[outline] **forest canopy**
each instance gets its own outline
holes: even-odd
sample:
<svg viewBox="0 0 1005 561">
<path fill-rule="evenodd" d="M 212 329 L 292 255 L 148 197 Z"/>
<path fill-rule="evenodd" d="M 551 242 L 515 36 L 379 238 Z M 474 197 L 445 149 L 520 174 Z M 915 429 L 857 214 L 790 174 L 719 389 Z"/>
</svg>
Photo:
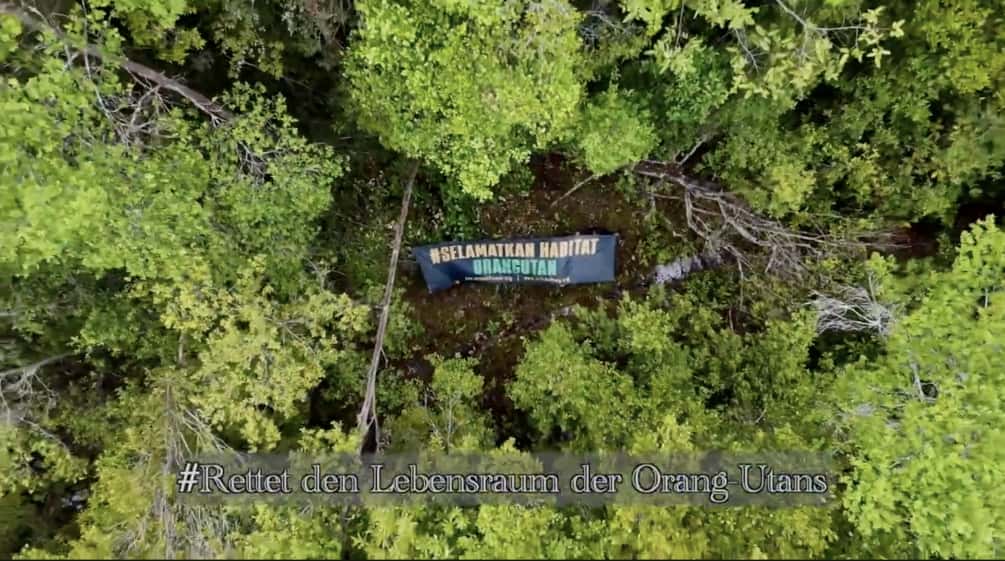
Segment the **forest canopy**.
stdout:
<svg viewBox="0 0 1005 561">
<path fill-rule="evenodd" d="M 0 0 L 0 558 L 999 558 L 1005 550 L 1005 387 L 1005 2 L 995 0 Z M 702 506 L 318 505 L 309 508 L 269 500 L 204 506 L 183 500 L 176 474 L 196 455 L 257 453 L 286 458 L 405 453 L 529 454 L 544 450 L 577 453 L 800 452 L 826 454 L 837 467 L 829 506 L 707 508 Z M 574 235 L 618 233 L 616 283 L 578 286 L 468 285 L 428 294 L 409 249 L 446 241 Z"/>
</svg>

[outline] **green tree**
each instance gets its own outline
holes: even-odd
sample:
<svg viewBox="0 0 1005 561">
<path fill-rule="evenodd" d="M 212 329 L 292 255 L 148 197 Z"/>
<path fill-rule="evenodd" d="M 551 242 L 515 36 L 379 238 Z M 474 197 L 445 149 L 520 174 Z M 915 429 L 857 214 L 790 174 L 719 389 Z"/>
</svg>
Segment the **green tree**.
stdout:
<svg viewBox="0 0 1005 561">
<path fill-rule="evenodd" d="M 360 126 L 378 135 L 385 147 L 428 161 L 449 177 L 456 178 L 465 192 L 479 199 L 488 199 L 496 182 L 517 164 L 527 161 L 533 149 L 542 149 L 563 136 L 575 120 L 577 105 L 582 95 L 582 84 L 576 71 L 583 57 L 575 28 L 580 15 L 564 1 L 484 3 L 473 4 L 449 1 L 423 2 L 399 2 L 388 0 L 365 0 L 356 4 L 362 20 L 355 36 L 346 71 Z"/>
<path fill-rule="evenodd" d="M 758 225 L 803 243 L 820 235 L 935 218 L 947 224 L 968 218 L 964 203 L 999 201 L 1005 155 L 1001 0 L 888 1 L 623 0 L 619 2 L 402 0 L 92 0 L 0 3 L 0 492 L 0 554 L 30 558 L 195 557 L 276 558 L 636 558 L 1001 557 L 1004 510 L 994 493 L 1005 482 L 1001 361 L 1005 329 L 1005 234 L 989 217 L 962 234 L 958 249 L 949 228 L 939 229 L 940 254 L 928 259 L 835 255 L 804 267 L 799 283 L 724 261 L 675 285 L 636 296 L 644 259 L 691 254 L 695 244 L 676 225 L 709 219 L 703 241 L 715 244 L 717 224 L 757 246 L 729 212 L 740 208 L 773 218 Z M 532 448 L 670 454 L 701 452 L 836 451 L 842 476 L 832 508 L 573 507 L 497 505 L 192 504 L 176 494 L 173 475 L 192 454 L 268 451 L 301 467 L 375 445 L 381 452 L 476 453 L 494 461 L 534 462 Z M 600 299 L 537 330 L 534 290 L 420 295 L 407 280 L 396 286 L 378 382 L 379 438 L 371 442 L 354 430 L 370 352 L 373 305 L 383 294 L 389 223 L 400 210 L 393 172 L 406 157 L 426 162 L 404 246 L 444 236 L 501 235 L 547 221 L 528 161 L 532 154 L 561 151 L 571 165 L 545 172 L 607 174 L 665 168 L 682 197 L 730 195 L 730 208 L 692 205 L 682 212 L 659 191 L 646 192 L 647 226 L 623 232 L 619 301 Z M 852 332 L 833 332 L 862 305 L 882 304 L 880 323 Z M 580 192 L 569 226 L 596 215 L 595 199 Z M 500 302 L 511 305 L 503 331 L 481 312 Z M 589 289 L 568 288 L 555 303 L 588 302 Z M 480 332 L 475 343 L 430 334 Z"/>
<path fill-rule="evenodd" d="M 1005 234 L 988 219 L 964 234 L 951 271 L 933 273 L 921 304 L 897 322 L 882 358 L 850 366 L 843 375 L 839 417 L 852 467 L 843 504 L 861 537 L 880 546 L 894 545 L 904 554 L 928 557 L 991 557 L 1000 555 L 1005 510 L 992 492 L 1003 483 L 1001 364 L 1005 331 L 1005 301 L 1002 296 L 1005 267 Z"/>
</svg>

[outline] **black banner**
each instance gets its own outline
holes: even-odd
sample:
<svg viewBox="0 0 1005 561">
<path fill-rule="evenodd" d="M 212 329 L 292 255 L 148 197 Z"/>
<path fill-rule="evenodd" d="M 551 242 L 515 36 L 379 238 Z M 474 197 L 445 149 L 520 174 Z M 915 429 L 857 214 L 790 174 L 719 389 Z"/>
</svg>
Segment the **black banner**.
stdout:
<svg viewBox="0 0 1005 561">
<path fill-rule="evenodd" d="M 614 282 L 617 235 L 582 235 L 556 238 L 543 238 L 465 242 L 450 242 L 414 248 L 413 254 L 420 266 L 430 293 L 441 290 L 462 282 L 572 284 Z"/>
</svg>

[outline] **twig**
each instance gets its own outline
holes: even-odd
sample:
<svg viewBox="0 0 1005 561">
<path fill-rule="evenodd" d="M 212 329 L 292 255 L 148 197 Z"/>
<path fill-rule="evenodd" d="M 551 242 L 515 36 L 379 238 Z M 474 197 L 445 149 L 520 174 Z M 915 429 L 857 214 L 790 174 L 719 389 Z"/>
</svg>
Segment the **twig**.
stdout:
<svg viewBox="0 0 1005 561">
<path fill-rule="evenodd" d="M 376 338 L 370 366 L 367 375 L 367 383 L 363 403 L 357 418 L 358 424 L 358 430 L 361 436 L 360 447 L 360 453 L 365 445 L 367 435 L 371 426 L 377 426 L 375 393 L 377 372 L 381 359 L 388 320 L 399 255 L 414 182 L 418 168 L 417 160 L 412 166 L 404 191 L 399 217 L 395 227 L 395 236 L 382 303 Z"/>
<path fill-rule="evenodd" d="M 930 403 L 934 401 L 934 399 L 927 396 L 924 392 L 922 383 L 919 374 L 918 364 L 912 360 L 909 365 L 912 372 L 914 389 L 917 391 L 919 400 L 923 402 Z"/>
<path fill-rule="evenodd" d="M 685 13 L 684 10 L 685 7 L 684 2 L 681 2 L 680 11 L 677 20 L 677 27 L 675 35 L 675 49 L 680 47 L 680 41 L 682 37 L 682 27 Z"/>
</svg>

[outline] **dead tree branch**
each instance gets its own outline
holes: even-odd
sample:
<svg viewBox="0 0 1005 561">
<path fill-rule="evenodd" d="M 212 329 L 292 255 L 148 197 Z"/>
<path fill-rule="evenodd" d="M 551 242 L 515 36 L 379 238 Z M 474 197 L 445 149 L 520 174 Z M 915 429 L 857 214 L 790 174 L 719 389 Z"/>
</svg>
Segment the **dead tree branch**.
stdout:
<svg viewBox="0 0 1005 561">
<path fill-rule="evenodd" d="M 782 11 L 786 13 L 808 31 L 823 34 L 842 31 L 863 31 L 867 29 L 865 26 L 855 25 L 850 26 L 828 27 L 820 27 L 800 16 L 782 0 L 775 0 L 775 3 L 780 7 Z"/>
<path fill-rule="evenodd" d="M 704 132 L 698 139 L 686 155 L 681 158 L 675 160 L 675 164 L 678 166 L 684 166 L 690 159 L 701 147 L 706 142 L 712 138 L 713 134 L 710 132 Z"/>
<path fill-rule="evenodd" d="M 845 332 L 874 332 L 884 337 L 889 335 L 895 319 L 895 309 L 878 301 L 874 278 L 869 274 L 867 287 L 845 286 L 839 287 L 834 294 L 829 295 L 814 291 L 813 298 L 809 304 L 816 310 L 818 316 L 817 333 L 830 331 Z"/>
<path fill-rule="evenodd" d="M 3 407 L 5 414 L 10 412 L 7 401 L 7 397 L 11 397 L 17 402 L 31 397 L 39 390 L 37 386 L 42 386 L 44 393 L 49 394 L 48 387 L 38 377 L 39 370 L 45 366 L 62 360 L 69 356 L 69 352 L 58 355 L 47 357 L 28 365 L 0 372 L 0 407 Z"/>
<path fill-rule="evenodd" d="M 66 444 L 57 436 L 44 428 L 32 418 L 36 409 L 44 413 L 51 409 L 57 401 L 54 392 L 38 374 L 43 367 L 61 361 L 70 356 L 70 352 L 44 358 L 28 365 L 0 372 L 0 414 L 4 422 L 12 426 L 21 426 L 54 442 L 66 449 Z"/>
<path fill-rule="evenodd" d="M 333 45 L 340 50 L 344 47 L 338 39 L 338 33 L 348 24 L 353 9 L 351 0 L 329 0 L 325 3 L 321 0 L 301 0 L 298 4 L 308 17 L 310 22 L 314 24 L 325 44 Z M 296 24 L 291 20 L 286 21 L 291 27 Z"/>
<path fill-rule="evenodd" d="M 707 252 L 731 255 L 742 270 L 754 268 L 754 255 L 766 254 L 766 261 L 763 267 L 765 273 L 794 276 L 799 276 L 805 271 L 804 262 L 807 258 L 820 259 L 837 253 L 872 248 L 888 248 L 894 245 L 890 235 L 865 232 L 846 237 L 838 237 L 822 231 L 812 232 L 791 229 L 778 222 L 759 215 L 737 196 L 724 190 L 715 183 L 686 175 L 676 166 L 664 162 L 644 161 L 634 169 L 640 175 L 678 186 L 681 190 L 679 194 L 659 195 L 683 202 L 687 226 L 705 243 Z"/>
<path fill-rule="evenodd" d="M 747 37 L 746 32 L 741 29 L 734 29 L 733 33 L 737 40 L 737 42 L 740 46 L 747 59 L 753 68 L 755 73 L 759 73 L 761 71 L 757 61 L 757 56 L 751 49 Z"/>
<path fill-rule="evenodd" d="M 28 365 L 0 372 L 0 380 L 20 374 L 22 378 L 25 377 L 34 376 L 40 368 L 46 365 L 63 359 L 71 355 L 68 353 L 65 353 L 48 357 Z"/>
<path fill-rule="evenodd" d="M 188 101 L 202 112 L 208 115 L 215 124 L 233 119 L 233 114 L 206 96 L 152 68 L 123 57 L 117 61 L 123 70 L 130 74 L 134 79 L 138 77 L 153 83 L 165 90 L 176 93 Z M 29 10 L 8 2 L 0 2 L 0 14 L 10 15 L 16 18 L 27 28 L 36 31 L 50 31 L 62 40 L 66 41 L 65 35 L 59 28 L 49 24 L 39 17 L 33 14 Z M 75 47 L 86 56 L 104 60 L 110 58 L 98 46 L 86 44 L 81 47 Z"/>
<path fill-rule="evenodd" d="M 383 343 L 385 337 L 399 256 L 414 183 L 418 168 L 418 162 L 414 162 L 411 167 L 402 200 L 399 217 L 395 227 L 395 234 L 383 299 L 381 305 L 381 310 L 375 344 L 368 373 L 364 400 L 357 418 L 358 424 L 358 430 L 361 437 L 360 450 L 361 452 L 371 427 L 375 427 L 378 432 L 378 444 L 379 442 L 379 426 L 377 422 L 375 389 L 377 373 L 383 352 Z"/>
</svg>

